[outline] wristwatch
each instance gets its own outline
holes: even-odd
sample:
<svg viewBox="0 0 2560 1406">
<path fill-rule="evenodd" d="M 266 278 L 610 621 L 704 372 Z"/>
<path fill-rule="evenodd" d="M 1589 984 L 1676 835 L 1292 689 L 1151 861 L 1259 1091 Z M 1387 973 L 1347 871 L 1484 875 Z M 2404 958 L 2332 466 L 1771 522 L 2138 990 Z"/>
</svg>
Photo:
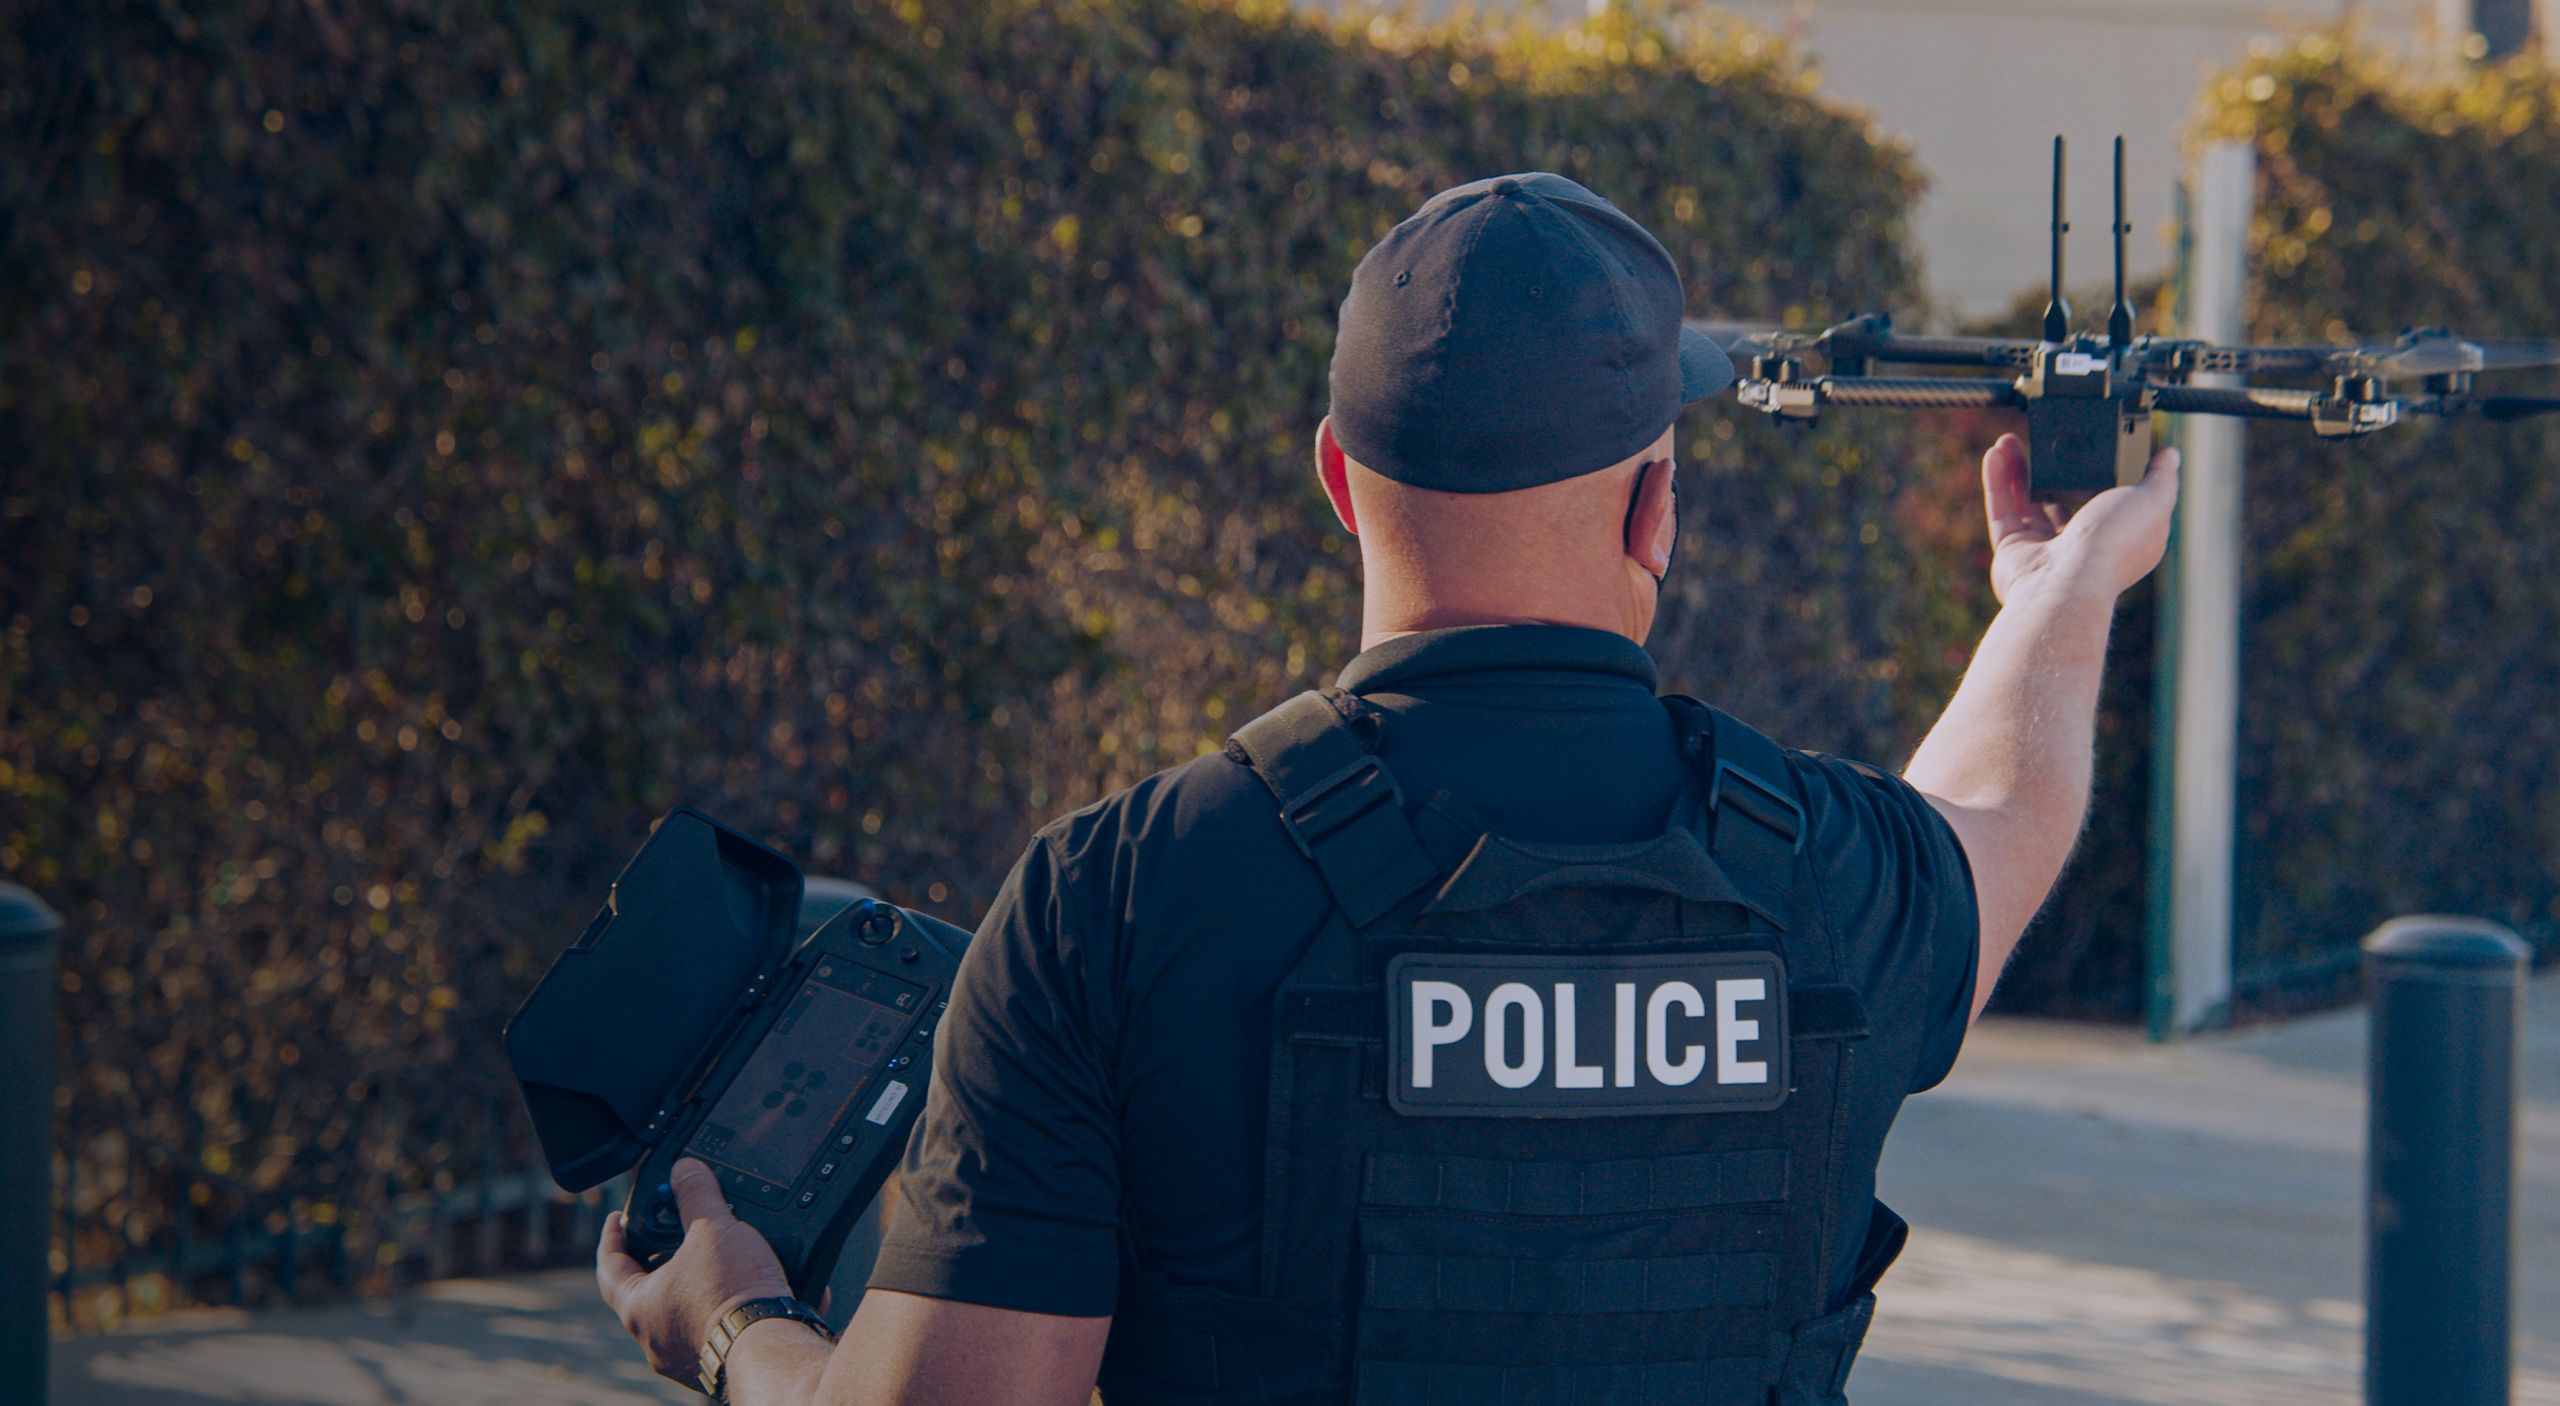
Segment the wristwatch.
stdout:
<svg viewBox="0 0 2560 1406">
<path fill-rule="evenodd" d="M 739 1304 L 714 1323 L 700 1352 L 699 1385 L 715 1406 L 726 1406 L 726 1356 L 745 1327 L 768 1318 L 787 1318 L 804 1323 L 831 1343 L 837 1340 L 819 1313 L 799 1298 L 785 1295 L 756 1298 Z"/>
</svg>

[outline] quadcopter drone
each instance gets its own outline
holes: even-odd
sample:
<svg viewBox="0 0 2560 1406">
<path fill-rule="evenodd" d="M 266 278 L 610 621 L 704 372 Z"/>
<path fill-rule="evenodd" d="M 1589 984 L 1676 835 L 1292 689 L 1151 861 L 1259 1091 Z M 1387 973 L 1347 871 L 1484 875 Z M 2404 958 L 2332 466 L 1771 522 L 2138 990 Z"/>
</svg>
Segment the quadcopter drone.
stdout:
<svg viewBox="0 0 2560 1406">
<path fill-rule="evenodd" d="M 2151 458 L 2153 411 L 2308 422 L 2323 439 L 2364 437 L 2416 414 L 2504 421 L 2560 411 L 2560 396 L 2474 395 L 2475 373 L 2560 364 L 2560 340 L 2483 341 L 2460 338 L 2441 328 L 2412 329 L 2395 340 L 2349 345 L 2213 345 L 2199 340 L 2136 336 L 2125 291 L 2124 140 L 2114 146 L 2114 299 L 2104 336 L 2072 333 L 2064 291 L 2064 139 L 2054 141 L 2050 294 L 2038 340 L 1897 335 L 1888 316 L 1870 314 L 1816 333 L 1750 324 L 1691 323 L 1746 366 L 1736 383 L 1741 403 L 1785 422 L 1811 424 L 1830 406 L 1913 408 L 2021 408 L 2027 417 L 2031 495 L 2041 499 L 2136 482 Z M 2197 375 L 2238 378 L 2256 375 L 2326 376 L 2326 389 L 2190 384 Z M 1993 377 L 1876 376 L 1869 369 L 1879 363 L 1979 368 Z M 2390 382 L 2418 379 L 2421 394 L 2401 394 Z M 1807 357 L 1820 357 L 1825 374 L 1808 374 Z"/>
</svg>

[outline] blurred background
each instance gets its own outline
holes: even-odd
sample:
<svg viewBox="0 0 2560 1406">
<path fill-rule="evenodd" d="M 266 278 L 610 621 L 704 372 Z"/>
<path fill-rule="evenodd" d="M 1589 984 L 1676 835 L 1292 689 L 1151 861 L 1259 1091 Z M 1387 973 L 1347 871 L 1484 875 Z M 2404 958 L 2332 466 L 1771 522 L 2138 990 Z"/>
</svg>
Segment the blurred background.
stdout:
<svg viewBox="0 0 2560 1406">
<path fill-rule="evenodd" d="M 2176 324 L 2180 179 L 2207 140 L 2255 151 L 2246 329 L 2256 339 L 2339 338 L 2437 322 L 2480 337 L 2560 331 L 2560 4 L 1816 0 L 1356 12 L 1267 0 L 764 0 L 642 6 L 599 0 L 106 0 L 13 12 L 0 43 L 0 869 L 65 915 L 51 1293 L 57 1330 L 85 1335 L 188 1304 L 280 1306 L 584 1257 L 597 1207 L 550 1191 L 499 1056 L 497 1030 L 661 812 L 684 800 L 763 836 L 803 864 L 967 925 L 1041 821 L 1195 754 L 1356 651 L 1356 563 L 1308 472 L 1337 303 L 1360 252 L 1434 190 L 1497 170 L 1560 170 L 1613 199 L 1663 238 L 1698 315 L 1811 324 L 1887 308 L 1906 326 L 2023 331 L 2041 298 L 2046 142 L 2076 137 L 2083 276 L 2100 278 L 2104 138 L 2129 135 L 2146 326 Z M 2426 427 L 2336 448 L 2285 427 L 2249 432 L 2232 1001 L 2216 1018 L 2246 1026 L 2352 999 L 2357 938 L 2396 912 L 2462 911 L 2508 923 L 2548 958 L 2559 940 L 2560 425 Z M 1791 435 L 1724 404 L 1683 418 L 1685 541 L 1653 644 L 1667 687 L 1701 694 L 1802 746 L 1899 764 L 1949 693 L 1990 610 L 1973 462 L 1999 417 L 1840 417 Z M 2154 597 L 2137 591 L 2118 618 L 2090 833 L 2000 994 L 2001 1011 L 2131 1028 L 2156 980 Z"/>
</svg>

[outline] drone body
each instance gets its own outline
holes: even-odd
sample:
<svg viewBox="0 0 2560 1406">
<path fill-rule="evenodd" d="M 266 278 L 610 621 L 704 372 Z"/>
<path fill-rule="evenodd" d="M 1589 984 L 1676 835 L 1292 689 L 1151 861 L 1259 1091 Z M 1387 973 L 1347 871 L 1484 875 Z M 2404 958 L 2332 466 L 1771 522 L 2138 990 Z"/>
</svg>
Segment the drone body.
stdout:
<svg viewBox="0 0 2560 1406">
<path fill-rule="evenodd" d="M 2416 329 L 2392 341 L 2342 346 L 2218 346 L 2197 340 L 2136 336 L 2124 288 L 2124 147 L 2120 136 L 2115 145 L 2115 298 L 2103 336 L 2070 332 L 2070 309 L 2063 297 L 2064 142 L 2055 138 L 2050 299 L 2038 340 L 1899 336 L 1886 316 L 1866 315 L 1816 333 L 1734 324 L 1696 324 L 1748 367 L 1735 385 L 1742 404 L 1787 422 L 1811 423 L 1832 405 L 1914 408 L 2019 408 L 2026 414 L 2031 495 L 2046 500 L 2136 482 L 2151 457 L 2155 411 L 2305 421 L 2323 439 L 2359 437 L 2390 427 L 2409 414 L 2506 420 L 2560 411 L 2560 396 L 2474 396 L 2471 382 L 2477 372 L 2560 364 L 2560 341 L 2471 341 L 2437 328 Z M 1877 377 L 1869 373 L 1875 363 L 1971 368 L 1989 375 Z M 2240 383 L 2249 374 L 2325 375 L 2326 388 L 2259 387 Z M 2394 394 L 2390 381 L 2420 378 L 2422 395 Z M 1824 374 L 1808 374 L 1808 355 L 1826 362 Z M 2218 378 L 2222 384 L 2194 384 L 2198 376 Z"/>
</svg>

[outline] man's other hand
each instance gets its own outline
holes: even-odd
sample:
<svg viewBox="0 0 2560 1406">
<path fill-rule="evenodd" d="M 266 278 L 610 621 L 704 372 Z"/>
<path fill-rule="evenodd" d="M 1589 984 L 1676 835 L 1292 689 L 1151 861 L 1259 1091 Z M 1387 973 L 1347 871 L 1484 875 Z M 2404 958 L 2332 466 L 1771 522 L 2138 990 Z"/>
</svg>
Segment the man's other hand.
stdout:
<svg viewBox="0 0 2560 1406">
<path fill-rule="evenodd" d="M 686 1231 L 677 1253 L 654 1272 L 646 1270 L 629 1252 L 622 1212 L 608 1215 L 598 1247 L 597 1276 L 602 1297 L 646 1354 L 653 1370 L 688 1387 L 698 1385 L 700 1352 L 712 1326 L 729 1309 L 749 1299 L 791 1293 L 781 1264 L 762 1234 L 734 1216 L 710 1168 L 689 1157 L 675 1162 L 670 1179 Z"/>
<path fill-rule="evenodd" d="M 1984 454 L 1982 473 L 1993 550 L 1992 581 L 1996 597 L 2005 606 L 2024 591 L 2058 589 L 2110 601 L 2157 567 L 2165 549 L 2179 486 L 2180 454 L 2173 448 L 2155 453 L 2140 483 L 2103 490 L 2073 511 L 2029 498 L 2027 451 L 2016 435 L 2004 435 Z"/>
</svg>

